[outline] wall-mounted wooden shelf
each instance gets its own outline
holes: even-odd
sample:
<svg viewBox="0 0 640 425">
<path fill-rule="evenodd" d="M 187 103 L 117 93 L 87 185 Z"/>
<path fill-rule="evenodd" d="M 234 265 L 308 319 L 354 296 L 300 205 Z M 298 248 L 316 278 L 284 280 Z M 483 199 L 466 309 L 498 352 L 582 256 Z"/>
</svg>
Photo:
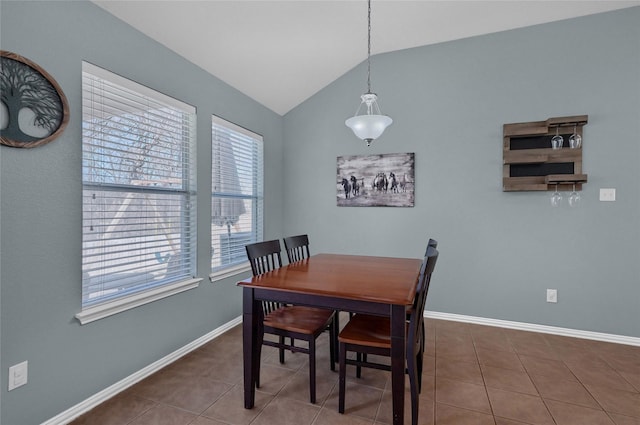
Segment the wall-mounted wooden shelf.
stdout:
<svg viewBox="0 0 640 425">
<path fill-rule="evenodd" d="M 582 184 L 587 182 L 587 175 L 582 173 L 582 147 L 571 149 L 569 145 L 569 138 L 574 131 L 582 137 L 583 127 L 588 121 L 588 115 L 557 117 L 550 118 L 545 121 L 505 124 L 503 128 L 503 191 L 540 191 L 555 190 L 557 185 L 558 190 L 572 190 L 575 183 L 575 190 L 582 190 Z M 556 133 L 556 128 L 564 140 L 563 149 L 551 149 L 551 139 Z"/>
</svg>

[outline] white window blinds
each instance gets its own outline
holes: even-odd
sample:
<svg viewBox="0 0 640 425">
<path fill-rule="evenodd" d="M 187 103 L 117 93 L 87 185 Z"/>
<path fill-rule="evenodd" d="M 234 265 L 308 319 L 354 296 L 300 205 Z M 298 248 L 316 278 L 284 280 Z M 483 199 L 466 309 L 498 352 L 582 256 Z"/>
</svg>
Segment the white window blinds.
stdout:
<svg viewBox="0 0 640 425">
<path fill-rule="evenodd" d="M 212 121 L 212 273 L 217 274 L 226 269 L 232 269 L 244 264 L 248 264 L 245 249 L 246 244 L 262 241 L 263 235 L 263 152 L 262 137 L 234 124 L 214 116 Z"/>
<path fill-rule="evenodd" d="M 195 275 L 196 258 L 195 135 L 195 108 L 143 86 L 87 63 L 83 63 L 82 102 L 83 159 L 82 166 L 83 190 L 82 301 L 83 309 L 191 278 Z"/>
</svg>

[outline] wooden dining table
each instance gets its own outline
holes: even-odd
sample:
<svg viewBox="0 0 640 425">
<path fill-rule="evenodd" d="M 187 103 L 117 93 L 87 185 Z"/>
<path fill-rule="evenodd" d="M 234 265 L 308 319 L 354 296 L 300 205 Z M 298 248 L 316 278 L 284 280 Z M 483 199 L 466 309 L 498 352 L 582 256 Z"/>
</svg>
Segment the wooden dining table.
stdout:
<svg viewBox="0 0 640 425">
<path fill-rule="evenodd" d="M 404 425 L 405 367 L 405 333 L 406 311 L 413 303 L 421 263 L 420 259 L 333 254 L 318 254 L 308 258 L 237 283 L 243 288 L 243 350 L 244 372 L 244 407 L 249 409 L 254 407 L 257 373 L 261 352 L 260 335 L 262 312 L 261 301 L 265 300 L 345 311 L 391 317 L 391 364 L 393 419 L 393 425 Z"/>
</svg>

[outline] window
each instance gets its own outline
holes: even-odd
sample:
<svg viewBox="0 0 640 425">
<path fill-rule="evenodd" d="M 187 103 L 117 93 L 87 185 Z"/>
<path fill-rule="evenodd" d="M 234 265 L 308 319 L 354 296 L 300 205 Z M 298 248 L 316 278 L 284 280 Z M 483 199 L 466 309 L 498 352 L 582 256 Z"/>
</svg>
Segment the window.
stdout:
<svg viewBox="0 0 640 425">
<path fill-rule="evenodd" d="M 196 256 L 195 127 L 195 108 L 88 63 L 83 63 L 82 176 L 83 180 L 82 311 L 77 317 L 83 323 L 197 286 L 195 276 Z"/>
<path fill-rule="evenodd" d="M 263 235 L 263 154 L 262 137 L 223 119 L 213 116 L 212 121 L 212 242 L 212 280 L 220 279 L 237 273 L 249 269 L 245 248 L 246 244 L 262 241 Z"/>
</svg>

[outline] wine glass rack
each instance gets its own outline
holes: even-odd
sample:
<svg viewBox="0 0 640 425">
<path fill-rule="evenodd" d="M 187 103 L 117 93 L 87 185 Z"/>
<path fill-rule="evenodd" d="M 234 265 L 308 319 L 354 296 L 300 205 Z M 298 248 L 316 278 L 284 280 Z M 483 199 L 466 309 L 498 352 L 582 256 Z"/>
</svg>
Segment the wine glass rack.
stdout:
<svg viewBox="0 0 640 425">
<path fill-rule="evenodd" d="M 583 138 L 583 128 L 587 123 L 588 115 L 577 115 L 579 116 L 553 117 L 543 121 L 503 124 L 503 191 L 547 191 L 556 189 L 565 191 L 571 190 L 575 184 L 575 190 L 582 190 L 582 184 L 587 183 L 587 175 L 582 172 L 582 145 L 577 148 L 570 148 L 568 141 L 570 136 L 575 132 Z M 556 135 L 557 128 L 565 141 L 561 149 L 551 149 L 551 138 Z"/>
</svg>

